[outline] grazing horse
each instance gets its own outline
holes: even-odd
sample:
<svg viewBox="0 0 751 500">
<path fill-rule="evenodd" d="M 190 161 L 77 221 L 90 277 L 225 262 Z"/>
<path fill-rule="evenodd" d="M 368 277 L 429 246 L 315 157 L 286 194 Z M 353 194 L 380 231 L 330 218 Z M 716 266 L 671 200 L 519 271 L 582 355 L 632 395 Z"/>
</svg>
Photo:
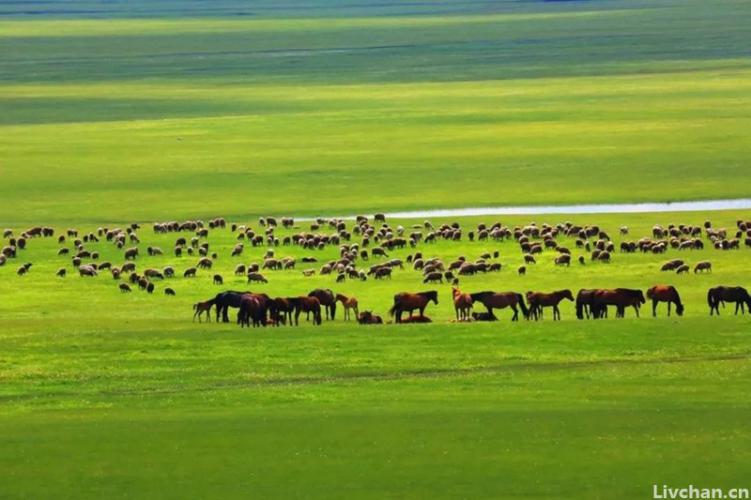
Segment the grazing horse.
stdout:
<svg viewBox="0 0 751 500">
<path fill-rule="evenodd" d="M 470 296 L 473 302 L 481 302 L 487 309 L 488 312 L 492 317 L 494 308 L 502 309 L 507 307 L 511 308 L 514 313 L 511 321 L 518 321 L 518 311 L 517 306 L 520 308 L 525 319 L 529 318 L 529 311 L 521 294 L 514 292 L 504 292 L 482 291 L 484 292 L 472 293 Z"/>
<path fill-rule="evenodd" d="M 355 319 L 359 318 L 358 300 L 354 297 L 348 297 L 342 294 L 336 294 L 336 301 L 341 302 L 344 308 L 344 317 L 347 322 L 350 318 L 350 310 L 354 310 Z"/>
<path fill-rule="evenodd" d="M 652 300 L 653 307 L 652 308 L 654 317 L 656 314 L 657 306 L 659 302 L 667 302 L 668 317 L 671 313 L 671 306 L 674 302 L 676 306 L 676 313 L 680 316 L 684 313 L 684 308 L 677 290 L 674 286 L 666 285 L 657 285 L 648 289 L 646 294 L 647 298 Z"/>
<path fill-rule="evenodd" d="M 424 311 L 431 300 L 437 305 L 438 303 L 438 292 L 434 290 L 425 292 L 411 293 L 404 292 L 395 295 L 393 301 L 393 305 L 389 311 L 390 316 L 395 317 L 396 323 L 402 323 L 402 312 L 408 311 L 411 317 L 414 310 L 419 310 L 420 316 L 424 316 Z"/>
<path fill-rule="evenodd" d="M 335 295 L 331 289 L 315 289 L 308 294 L 309 297 L 316 297 L 321 305 L 325 308 L 326 318 L 333 321 L 335 319 L 336 307 L 336 303 L 337 303 Z"/>
<path fill-rule="evenodd" d="M 295 325 L 299 325 L 299 317 L 302 312 L 305 312 L 308 319 L 311 312 L 313 313 L 313 323 L 316 325 L 321 325 L 322 321 L 321 312 L 321 303 L 317 297 L 309 296 L 303 296 L 299 297 L 291 298 L 286 299 L 294 306 L 295 316 L 294 314 Z"/>
<path fill-rule="evenodd" d="M 467 293 L 463 293 L 456 287 L 452 287 L 452 296 L 454 304 L 457 321 L 469 321 L 473 305 L 472 297 Z"/>
<path fill-rule="evenodd" d="M 735 312 L 737 316 L 739 308 L 744 315 L 744 303 L 748 308 L 751 313 L 751 298 L 747 290 L 742 287 L 735 287 L 719 286 L 710 289 L 707 294 L 707 298 L 711 316 L 715 311 L 719 316 L 719 305 L 728 302 L 736 303 Z"/>
<path fill-rule="evenodd" d="M 633 289 L 618 288 L 616 289 L 601 289 L 594 292 L 592 303 L 590 307 L 593 317 L 597 319 L 607 317 L 607 307 L 611 305 L 616 307 L 617 311 L 616 317 L 621 318 L 625 317 L 625 308 L 630 306 L 634 308 L 637 317 L 639 317 L 639 307 L 646 302 L 644 295 L 642 291 Z"/>
<path fill-rule="evenodd" d="M 193 305 L 194 312 L 193 319 L 195 322 L 196 316 L 201 324 L 201 316 L 206 312 L 207 321 L 210 322 L 211 320 L 211 309 L 215 304 L 215 300 L 211 298 L 211 300 L 203 302 L 199 302 Z"/>
<path fill-rule="evenodd" d="M 261 315 L 262 309 L 261 302 L 258 296 L 251 294 L 244 294 L 240 300 L 240 306 L 238 314 L 238 322 L 241 327 L 245 327 L 250 326 L 251 320 L 253 327 L 260 326 L 265 326 L 265 314 Z"/>
<path fill-rule="evenodd" d="M 553 320 L 560 320 L 560 311 L 558 305 L 563 299 L 567 299 L 573 302 L 574 298 L 571 291 L 567 289 L 550 293 L 536 292 L 528 292 L 526 296 L 530 311 L 535 320 L 542 319 L 543 307 L 553 307 Z"/>
<path fill-rule="evenodd" d="M 217 294 L 214 299 L 213 299 L 216 305 L 216 319 L 219 323 L 221 315 L 221 321 L 227 323 L 229 322 L 228 311 L 230 307 L 236 308 L 240 307 L 242 295 L 253 293 L 249 291 L 244 292 L 234 291 L 227 291 Z"/>
<path fill-rule="evenodd" d="M 279 326 L 281 322 L 292 325 L 292 319 L 295 308 L 288 298 L 278 297 L 270 302 L 269 306 L 270 314 L 275 326 Z"/>
</svg>

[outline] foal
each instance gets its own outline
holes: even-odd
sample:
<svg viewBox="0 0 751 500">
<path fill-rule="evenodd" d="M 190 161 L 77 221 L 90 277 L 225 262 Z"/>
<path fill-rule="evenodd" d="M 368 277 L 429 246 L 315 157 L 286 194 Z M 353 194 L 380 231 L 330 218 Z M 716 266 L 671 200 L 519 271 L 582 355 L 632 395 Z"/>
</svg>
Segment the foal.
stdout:
<svg viewBox="0 0 751 500">
<path fill-rule="evenodd" d="M 193 305 L 194 312 L 193 321 L 195 321 L 196 316 L 201 324 L 201 317 L 205 312 L 207 317 L 207 321 L 210 322 L 211 314 L 211 309 L 214 304 L 214 300 L 211 301 L 199 302 Z"/>
<path fill-rule="evenodd" d="M 341 302 L 344 308 L 344 317 L 346 321 L 350 321 L 350 310 L 354 310 L 355 319 L 359 318 L 358 300 L 354 297 L 348 297 L 342 294 L 336 294 L 336 301 Z"/>
</svg>

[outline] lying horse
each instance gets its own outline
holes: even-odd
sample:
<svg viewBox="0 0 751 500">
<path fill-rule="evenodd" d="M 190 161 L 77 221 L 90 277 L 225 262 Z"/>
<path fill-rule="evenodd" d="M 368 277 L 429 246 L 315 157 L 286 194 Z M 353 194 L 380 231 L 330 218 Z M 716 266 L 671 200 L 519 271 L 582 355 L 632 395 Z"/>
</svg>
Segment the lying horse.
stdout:
<svg viewBox="0 0 751 500">
<path fill-rule="evenodd" d="M 567 299 L 573 302 L 574 298 L 570 290 L 566 289 L 550 293 L 536 292 L 528 292 L 526 297 L 529 304 L 530 315 L 536 320 L 542 319 L 543 307 L 553 307 L 553 320 L 560 320 L 560 311 L 558 305 L 563 299 Z"/>
<path fill-rule="evenodd" d="M 648 289 L 646 294 L 647 298 L 652 300 L 653 307 L 652 308 L 654 317 L 656 314 L 657 306 L 659 302 L 667 302 L 668 317 L 671 313 L 671 305 L 676 304 L 676 313 L 680 316 L 684 313 L 684 308 L 677 290 L 675 287 L 668 285 L 657 285 Z"/>
<path fill-rule="evenodd" d="M 486 308 L 488 313 L 493 316 L 493 309 L 502 309 L 508 307 L 512 309 L 513 313 L 512 321 L 518 321 L 518 311 L 517 306 L 520 308 L 525 319 L 529 318 L 529 311 L 521 294 L 514 292 L 502 292 L 485 291 L 470 294 L 472 301 L 482 303 Z"/>
<path fill-rule="evenodd" d="M 362 325 L 379 324 L 383 324 L 383 319 L 378 315 L 373 314 L 371 311 L 364 311 L 358 315 L 357 319 L 358 323 Z"/>
<path fill-rule="evenodd" d="M 424 316 L 424 310 L 431 301 L 438 305 L 438 291 L 432 291 L 413 293 L 400 293 L 395 295 L 393 301 L 393 305 L 389 311 L 390 316 L 395 317 L 396 323 L 402 323 L 402 312 L 409 312 L 411 318 L 414 310 L 419 310 L 420 316 Z"/>
<path fill-rule="evenodd" d="M 720 286 L 709 289 L 707 299 L 711 316 L 715 311 L 719 316 L 719 305 L 728 302 L 736 303 L 735 312 L 736 316 L 740 308 L 741 314 L 745 314 L 744 303 L 748 308 L 751 313 L 751 298 L 747 290 L 741 286 L 735 287 Z"/>
</svg>

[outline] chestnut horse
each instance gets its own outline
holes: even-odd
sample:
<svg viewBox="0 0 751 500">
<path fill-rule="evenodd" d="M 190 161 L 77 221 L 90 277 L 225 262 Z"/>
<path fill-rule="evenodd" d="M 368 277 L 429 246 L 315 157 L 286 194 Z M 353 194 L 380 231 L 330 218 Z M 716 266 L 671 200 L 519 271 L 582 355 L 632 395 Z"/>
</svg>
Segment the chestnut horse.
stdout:
<svg viewBox="0 0 751 500">
<path fill-rule="evenodd" d="M 353 310 L 355 315 L 355 319 L 359 318 L 358 301 L 355 297 L 348 297 L 342 294 L 336 294 L 336 301 L 341 302 L 344 308 L 344 317 L 347 322 L 350 318 L 350 310 Z"/>
<path fill-rule="evenodd" d="M 463 293 L 456 287 L 452 287 L 452 294 L 457 321 L 469 321 L 473 305 L 473 302 L 470 294 Z"/>
<path fill-rule="evenodd" d="M 482 303 L 487 309 L 488 313 L 493 316 L 493 308 L 502 309 L 507 307 L 511 308 L 514 313 L 511 321 L 518 321 L 518 311 L 517 306 L 520 308 L 525 319 L 529 318 L 529 311 L 521 294 L 514 292 L 502 292 L 485 291 L 470 294 L 472 301 Z"/>
<path fill-rule="evenodd" d="M 728 302 L 732 302 L 736 303 L 735 312 L 737 316 L 739 308 L 744 315 L 744 303 L 748 308 L 751 313 L 751 298 L 747 290 L 742 287 L 733 287 L 719 286 L 710 289 L 707 294 L 707 298 L 711 316 L 715 311 L 719 316 L 719 305 Z"/>
<path fill-rule="evenodd" d="M 552 292 L 553 293 L 533 292 L 528 292 L 526 296 L 529 306 L 530 314 L 535 320 L 542 319 L 543 307 L 553 307 L 553 320 L 560 320 L 560 311 L 558 305 L 563 299 L 567 299 L 573 302 L 574 298 L 570 290 L 566 289 Z"/>
<path fill-rule="evenodd" d="M 246 294 L 241 297 L 238 315 L 238 322 L 241 327 L 249 327 L 252 320 L 253 327 L 260 326 L 265 326 L 265 317 L 261 318 L 261 303 L 258 297 L 252 294 Z"/>
<path fill-rule="evenodd" d="M 611 305 L 616 307 L 617 311 L 616 317 L 621 318 L 625 317 L 625 308 L 630 306 L 634 308 L 637 317 L 639 317 L 639 307 L 646 302 L 644 295 L 642 291 L 633 289 L 618 288 L 616 289 L 601 289 L 594 292 L 591 307 L 591 312 L 595 318 L 607 318 L 607 307 Z"/>
<path fill-rule="evenodd" d="M 296 327 L 299 323 L 299 317 L 302 312 L 306 312 L 306 316 L 309 320 L 310 313 L 313 313 L 313 321 L 314 325 L 321 325 L 322 321 L 321 312 L 321 304 L 318 298 L 309 296 L 302 296 L 300 297 L 290 298 L 286 299 L 294 306 L 295 313 L 294 318 Z"/>
<path fill-rule="evenodd" d="M 648 289 L 646 294 L 647 298 L 652 300 L 653 307 L 652 308 L 654 317 L 656 314 L 657 306 L 659 302 L 667 302 L 667 306 L 668 316 L 670 316 L 672 303 L 676 305 L 676 313 L 680 316 L 684 313 L 684 308 L 677 290 L 674 286 L 666 285 L 657 285 Z"/>
<path fill-rule="evenodd" d="M 409 312 L 411 318 L 414 310 L 419 310 L 420 316 L 424 316 L 424 311 L 431 300 L 437 305 L 438 303 L 438 292 L 434 290 L 431 291 L 415 293 L 399 293 L 394 296 L 394 303 L 389 312 L 390 316 L 395 317 L 395 323 L 402 323 L 401 317 L 403 312 Z"/>
<path fill-rule="evenodd" d="M 211 309 L 215 302 L 212 298 L 211 300 L 203 302 L 199 302 L 193 305 L 194 312 L 193 319 L 195 322 L 196 316 L 201 324 L 201 316 L 206 313 L 208 323 L 211 322 Z M 121 289 L 123 289 L 122 286 L 121 284 Z"/>
</svg>

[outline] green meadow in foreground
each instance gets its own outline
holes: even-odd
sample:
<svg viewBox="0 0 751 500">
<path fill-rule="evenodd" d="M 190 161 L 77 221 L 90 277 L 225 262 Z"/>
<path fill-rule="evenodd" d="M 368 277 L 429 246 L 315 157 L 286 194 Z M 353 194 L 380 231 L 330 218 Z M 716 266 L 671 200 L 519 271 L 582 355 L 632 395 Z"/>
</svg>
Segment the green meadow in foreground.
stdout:
<svg viewBox="0 0 751 500">
<path fill-rule="evenodd" d="M 638 320 L 630 309 L 623 320 L 577 321 L 572 303 L 562 303 L 563 321 L 511 322 L 509 311 L 500 311 L 498 323 L 454 323 L 449 285 L 423 285 L 418 271 L 397 269 L 392 280 L 334 283 L 334 276 L 303 277 L 300 257 L 314 254 L 322 263 L 337 256 L 337 248 L 309 252 L 296 247 L 278 247 L 275 255 L 297 257 L 297 270 L 265 272 L 270 283 L 249 287 L 273 295 L 300 295 L 320 286 L 358 297 L 362 308 L 385 315 L 396 291 L 439 289 L 439 305 L 427 308 L 435 324 L 361 327 L 338 318 L 321 326 L 239 329 L 235 324 L 191 323 L 191 304 L 225 289 L 247 289 L 244 278 L 231 276 L 237 263 L 260 262 L 266 249 L 247 247 L 241 257 L 229 257 L 236 240 L 229 229 L 211 231 L 208 241 L 219 256 L 212 271 L 201 271 L 195 279 L 176 278 L 157 283 L 156 293 L 121 294 L 108 272 L 92 279 L 78 277 L 53 238 L 32 240 L 20 257 L 0 269 L 3 327 L 0 337 L 0 460 L 4 494 L 11 497 L 291 497 L 506 497 L 631 498 L 651 496 L 652 484 L 696 484 L 728 488 L 742 486 L 749 473 L 751 344 L 749 316 L 733 316 L 731 307 L 709 318 L 705 290 L 719 283 L 748 286 L 749 250 L 675 252 L 662 256 L 615 253 L 612 263 L 556 268 L 548 250 L 523 278 L 516 273 L 522 255 L 514 242 L 440 242 L 415 249 L 448 261 L 461 254 L 473 259 L 485 252 L 500 251 L 501 272 L 460 279 L 462 290 L 533 290 L 621 286 L 642 288 L 665 282 L 677 285 L 687 309 L 684 316 L 667 318 L 662 305 L 655 320 L 647 303 Z M 746 212 L 534 217 L 535 222 L 599 223 L 618 242 L 650 235 L 653 224 L 705 222 L 730 229 Z M 690 263 L 711 259 L 714 273 L 679 276 L 658 271 L 662 261 L 679 257 Z M 198 258 L 142 255 L 136 260 L 140 269 L 174 265 L 180 274 Z M 177 234 L 156 235 L 144 224 L 140 247 L 158 245 L 168 252 Z M 457 218 L 464 228 L 500 220 L 509 225 L 529 223 L 530 217 Z M 122 252 L 105 242 L 87 245 L 115 264 L 122 263 Z M 17 278 L 14 268 L 26 261 L 35 263 L 28 275 Z M 53 275 L 60 266 L 73 273 L 63 280 Z M 225 286 L 211 284 L 214 272 L 225 276 Z M 415 250 L 403 249 L 389 255 L 403 259 Z M 162 296 L 166 285 L 177 290 L 177 297 Z M 630 235 L 617 236 L 619 226 L 629 225 Z M 407 226 L 420 221 L 391 221 Z M 574 248 L 572 239 L 559 242 Z"/>
<path fill-rule="evenodd" d="M 180 273 L 198 259 L 171 255 L 176 234 L 152 235 L 151 222 L 221 216 L 256 227 L 258 215 L 331 216 L 403 210 L 491 205 L 634 202 L 750 197 L 751 10 L 744 0 L 465 1 L 335 0 L 131 0 L 127 2 L 71 1 L 0 2 L 0 229 L 47 225 L 92 231 L 142 221 L 139 269 L 174 265 Z M 211 232 L 208 241 L 219 256 L 212 271 L 157 284 L 156 294 L 122 294 L 109 274 L 79 278 L 53 238 L 32 240 L 19 257 L 0 267 L 0 498 L 604 498 L 651 498 L 653 485 L 746 488 L 751 470 L 750 316 L 708 316 L 706 290 L 719 284 L 751 286 L 751 250 L 671 252 L 664 256 L 615 253 L 612 263 L 556 268 L 548 251 L 520 278 L 521 253 L 514 242 L 440 242 L 417 250 L 447 260 L 499 250 L 502 272 L 461 279 L 461 289 L 518 291 L 674 284 L 687 305 L 684 317 L 652 317 L 648 303 L 640 318 L 577 321 L 571 303 L 563 302 L 561 322 L 511 322 L 508 310 L 494 323 L 454 323 L 449 284 L 424 286 L 417 271 L 396 270 L 392 280 L 335 283 L 333 277 L 303 278 L 300 256 L 314 254 L 322 262 L 337 257 L 336 247 L 316 252 L 281 246 L 276 255 L 298 257 L 297 270 L 267 273 L 270 283 L 251 287 L 274 296 L 299 295 L 322 285 L 359 298 L 361 306 L 386 316 L 395 292 L 438 289 L 440 303 L 427 309 L 434 324 L 361 327 L 338 318 L 321 326 L 241 329 L 234 324 L 193 324 L 191 305 L 224 289 L 248 288 L 232 271 L 238 263 L 260 262 L 264 248 L 246 248 L 242 257 L 229 257 L 236 238 L 228 230 Z M 732 229 L 749 212 L 458 218 L 464 228 L 499 220 L 508 225 L 571 221 L 602 225 L 616 242 L 648 236 L 654 224 L 712 222 Z M 712 260 L 714 273 L 680 276 L 658 272 L 664 259 Z M 87 245 L 118 266 L 123 254 L 105 242 Z M 145 256 L 148 244 L 164 248 L 164 257 Z M 15 273 L 25 261 L 34 264 L 26 277 Z M 224 287 L 211 284 L 213 273 L 224 275 Z M 53 276 L 60 266 L 69 270 L 64 280 Z M 163 296 L 166 285 L 175 288 L 177 297 Z"/>
</svg>

